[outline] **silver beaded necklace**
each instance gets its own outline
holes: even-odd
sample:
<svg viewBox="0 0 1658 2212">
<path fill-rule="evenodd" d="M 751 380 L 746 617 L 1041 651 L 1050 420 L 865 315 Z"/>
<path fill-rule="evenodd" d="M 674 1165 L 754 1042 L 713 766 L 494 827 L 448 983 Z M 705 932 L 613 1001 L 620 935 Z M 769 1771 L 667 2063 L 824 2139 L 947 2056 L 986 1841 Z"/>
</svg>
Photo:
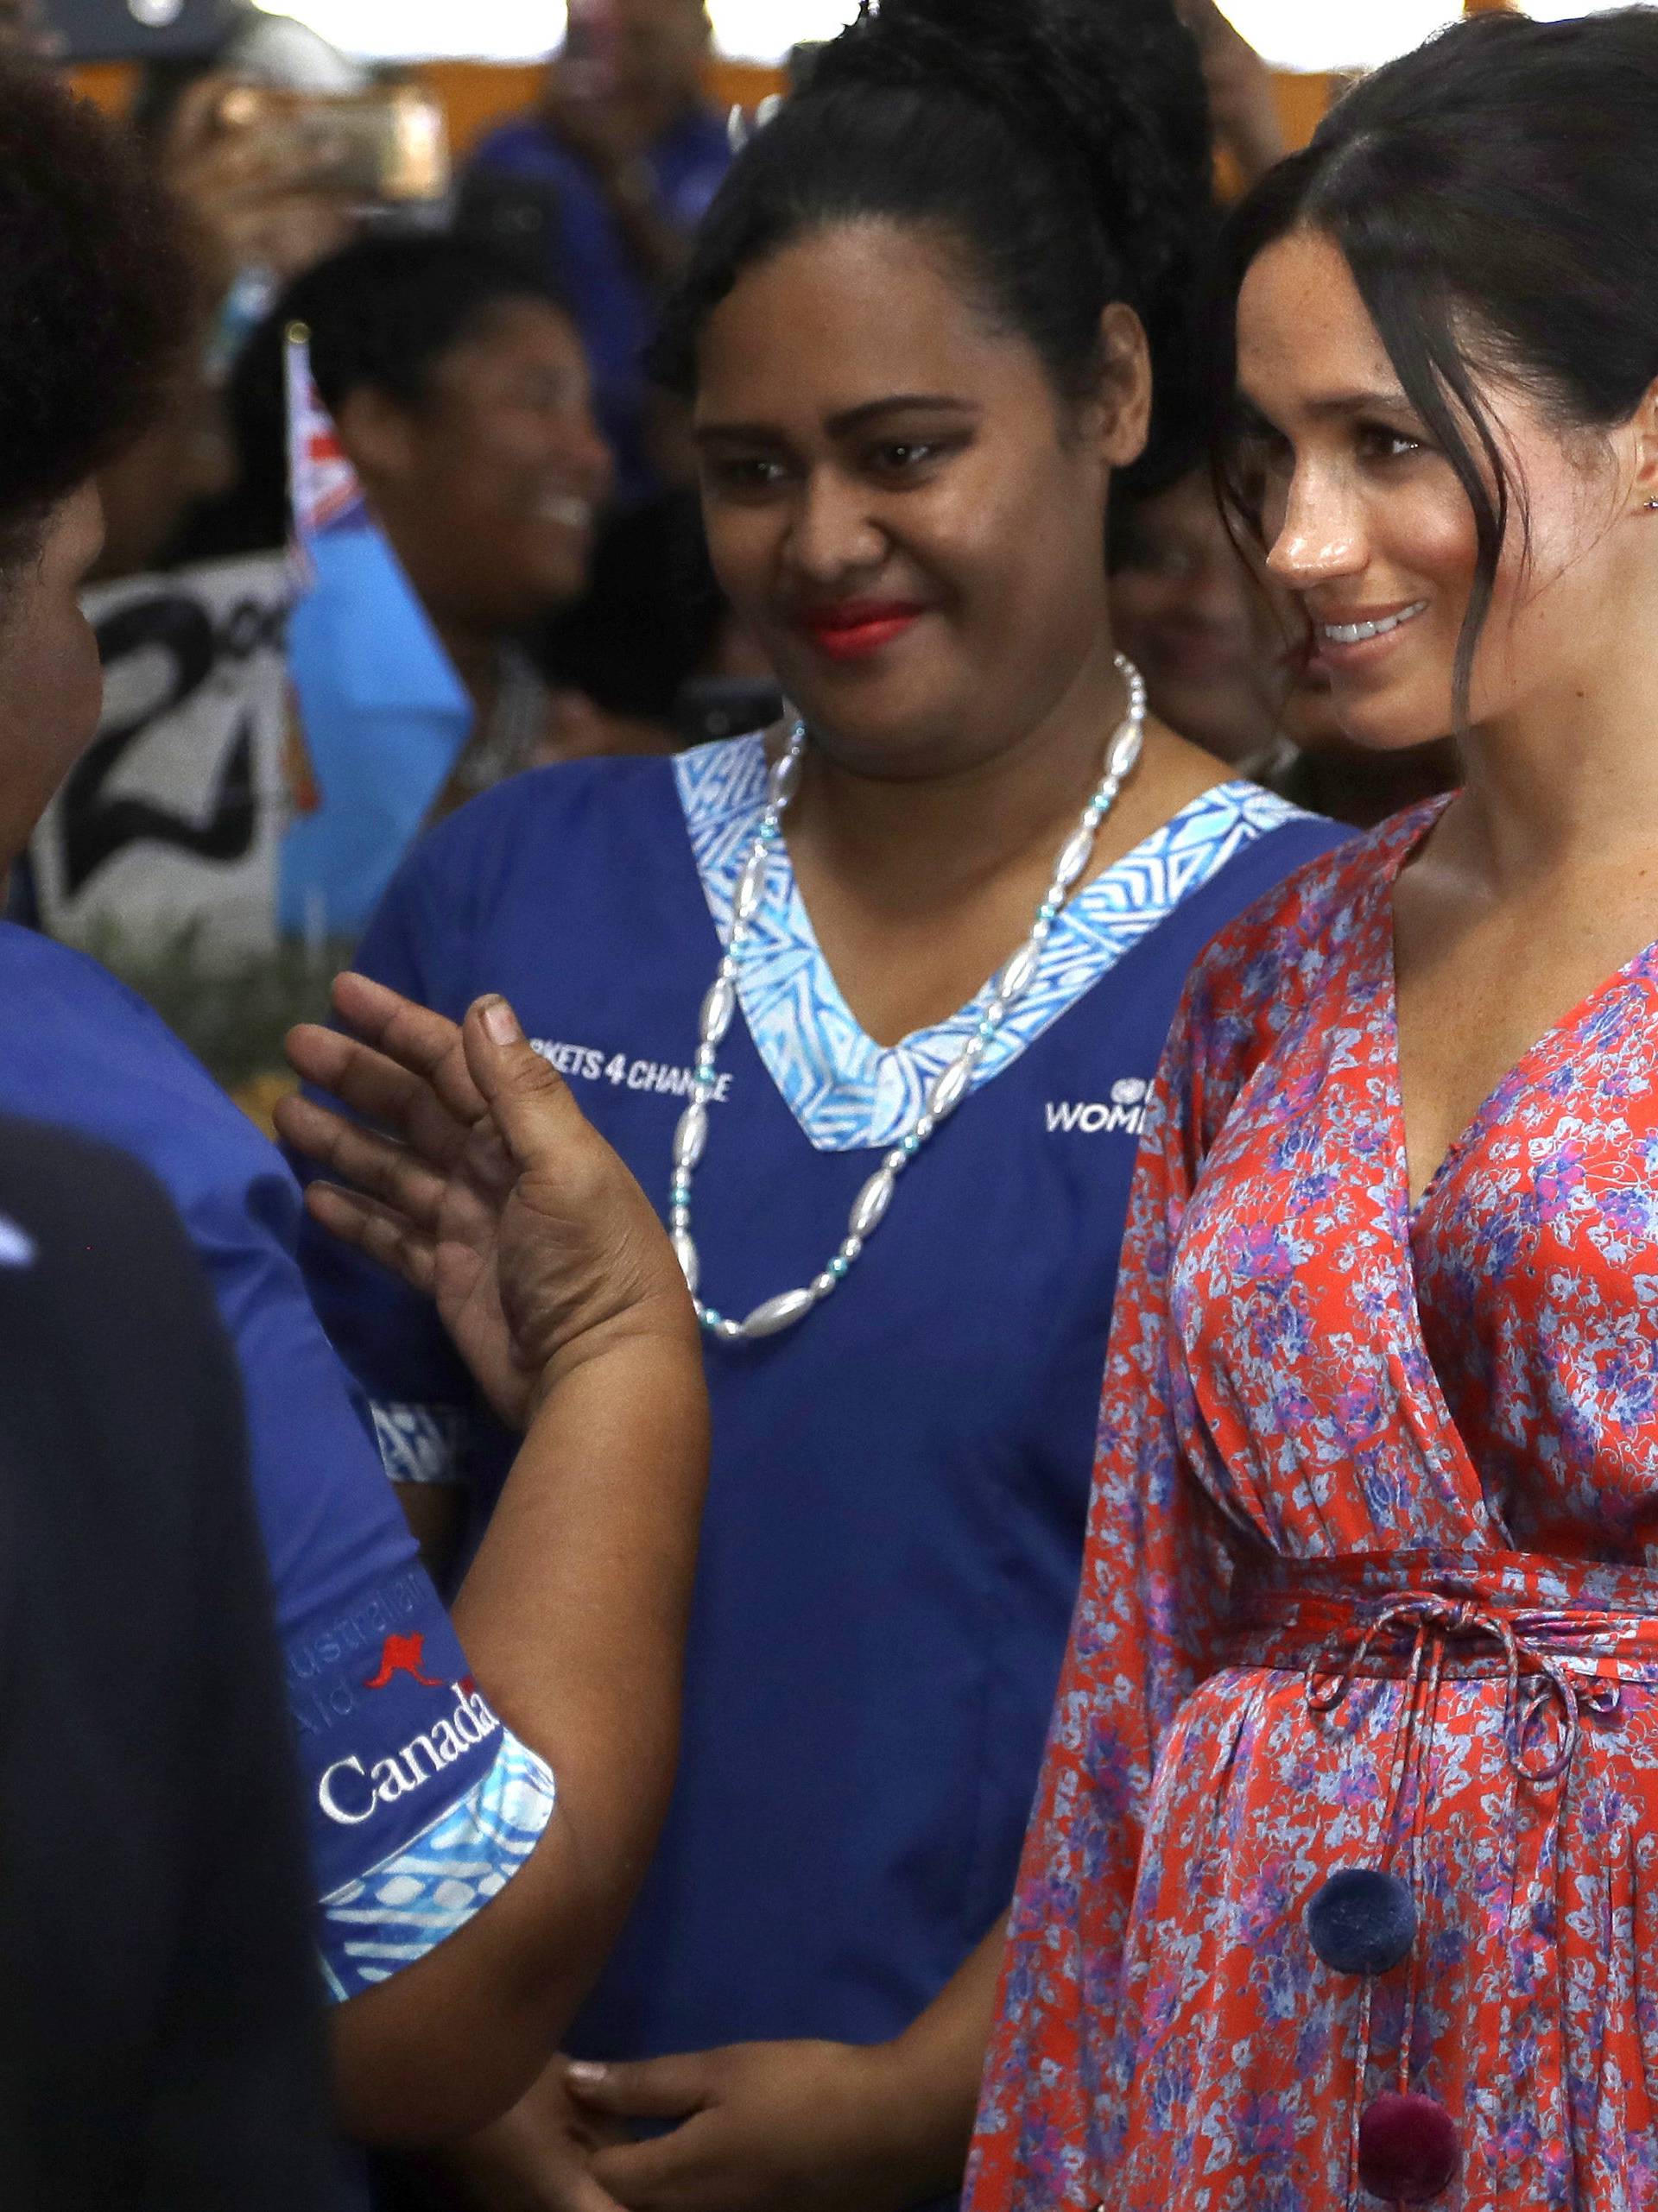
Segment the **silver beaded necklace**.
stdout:
<svg viewBox="0 0 1658 2212">
<path fill-rule="evenodd" d="M 725 957 L 703 1004 L 691 1103 L 680 1121 L 674 1141 L 669 1222 L 672 1241 L 705 1330 L 727 1342 L 759 1341 L 788 1331 L 836 1291 L 888 1214 L 900 1178 L 922 1147 L 967 1097 L 979 1063 L 1010 1012 L 1036 982 L 1053 929 L 1092 861 L 1099 831 L 1142 754 L 1147 692 L 1139 671 L 1120 654 L 1115 661 L 1129 688 L 1129 710 L 1107 748 L 1104 774 L 1061 853 L 1028 939 L 999 974 L 984 1016 L 952 1064 L 932 1083 L 914 1124 L 860 1191 L 851 1212 L 847 1236 L 826 1267 L 808 1286 L 769 1299 L 741 1322 L 726 1318 L 700 1299 L 700 1259 L 693 1235 L 692 1196 L 694 1176 L 706 1150 L 718 1052 L 737 1010 L 737 982 L 782 837 L 782 821 L 799 788 L 807 736 L 804 723 L 796 723 L 784 753 L 769 772 L 765 811 L 734 896 Z"/>
</svg>

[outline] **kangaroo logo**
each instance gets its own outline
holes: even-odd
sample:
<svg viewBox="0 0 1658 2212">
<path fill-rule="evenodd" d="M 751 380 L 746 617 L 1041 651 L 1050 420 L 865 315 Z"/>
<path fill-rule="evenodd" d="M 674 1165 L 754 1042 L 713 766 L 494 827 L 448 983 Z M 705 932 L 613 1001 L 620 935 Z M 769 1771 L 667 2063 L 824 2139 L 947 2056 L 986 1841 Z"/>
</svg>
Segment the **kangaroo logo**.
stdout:
<svg viewBox="0 0 1658 2212">
<path fill-rule="evenodd" d="M 396 1676 L 406 1675 L 422 1686 L 437 1688 L 446 1686 L 441 1680 L 428 1676 L 422 1672 L 425 1635 L 418 1634 L 389 1635 L 384 1640 L 379 1668 L 364 1684 L 364 1688 L 374 1691 L 385 1688 Z"/>
</svg>

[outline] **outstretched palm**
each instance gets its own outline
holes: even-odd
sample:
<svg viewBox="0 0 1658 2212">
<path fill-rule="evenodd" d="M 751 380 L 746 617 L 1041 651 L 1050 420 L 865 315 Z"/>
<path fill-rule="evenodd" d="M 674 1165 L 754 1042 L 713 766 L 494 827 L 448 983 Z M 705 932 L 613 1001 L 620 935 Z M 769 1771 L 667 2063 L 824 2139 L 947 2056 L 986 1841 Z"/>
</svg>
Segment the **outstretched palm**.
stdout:
<svg viewBox="0 0 1658 2212">
<path fill-rule="evenodd" d="M 361 976 L 345 976 L 336 984 L 335 1008 L 351 1035 L 306 1025 L 289 1037 L 289 1059 L 308 1083 L 335 1096 L 357 1120 L 304 1097 L 282 1102 L 277 1124 L 291 1145 L 342 1180 L 311 1185 L 307 1204 L 320 1224 L 432 1295 L 446 1328 L 495 1410 L 514 1426 L 524 1424 L 550 1371 L 626 1329 L 691 1324 L 686 1290 L 664 1232 L 631 1174 L 581 1114 L 561 1080 L 526 1045 L 502 1001 L 481 1001 L 460 1027 Z M 507 1014 L 508 1036 L 490 1035 L 495 1009 Z"/>
</svg>

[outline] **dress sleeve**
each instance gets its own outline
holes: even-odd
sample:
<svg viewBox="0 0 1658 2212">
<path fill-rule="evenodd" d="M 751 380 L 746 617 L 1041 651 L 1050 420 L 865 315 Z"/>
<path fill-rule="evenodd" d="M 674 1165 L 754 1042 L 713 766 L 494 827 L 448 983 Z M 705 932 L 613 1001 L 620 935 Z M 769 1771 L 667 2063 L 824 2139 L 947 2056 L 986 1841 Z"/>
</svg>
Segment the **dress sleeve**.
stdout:
<svg viewBox="0 0 1658 2212">
<path fill-rule="evenodd" d="M 1149 1118 L 1136 1172 L 1109 1349 L 1081 1588 L 1022 1866 L 965 2202 L 970 2212 L 1087 2212 L 1111 2197 L 1116 2083 L 1130 2070 L 1133 2050 L 1119 2001 L 1124 1941 L 1158 1748 L 1184 1698 L 1208 1671 L 1229 1545 L 1224 1521 L 1189 1468 L 1180 1439 L 1180 1373 L 1171 1356 L 1171 1261 L 1215 1100 L 1201 1049 L 1210 1014 L 1199 971 L 1177 1017 Z"/>
</svg>

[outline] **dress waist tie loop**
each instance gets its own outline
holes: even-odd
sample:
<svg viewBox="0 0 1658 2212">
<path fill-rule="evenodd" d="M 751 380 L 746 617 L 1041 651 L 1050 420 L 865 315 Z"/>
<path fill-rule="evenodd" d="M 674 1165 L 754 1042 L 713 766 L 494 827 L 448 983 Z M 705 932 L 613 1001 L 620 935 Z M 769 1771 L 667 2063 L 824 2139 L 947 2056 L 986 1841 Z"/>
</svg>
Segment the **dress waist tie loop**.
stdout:
<svg viewBox="0 0 1658 2212">
<path fill-rule="evenodd" d="M 1300 1669 L 1308 1711 L 1323 1718 L 1338 1712 L 1359 1678 L 1384 1677 L 1404 1682 L 1382 1820 L 1383 1867 L 1402 1843 L 1411 1914 L 1421 1926 L 1422 1843 L 1442 1680 L 1493 1676 L 1504 1680 L 1504 1752 L 1518 1783 L 1535 1791 L 1565 1784 L 1581 1746 L 1585 1709 L 1605 1718 L 1618 1710 L 1620 1669 L 1640 1664 L 1658 1679 L 1658 1577 L 1632 1571 L 1642 1587 L 1632 1607 L 1561 1603 L 1562 1590 L 1516 1589 L 1513 1569 L 1534 1564 L 1514 1554 L 1459 1561 L 1465 1572 L 1447 1572 L 1442 1558 L 1415 1589 L 1404 1581 L 1414 1562 L 1408 1555 L 1310 1564 L 1274 1562 L 1274 1573 L 1253 1589 L 1258 1626 L 1239 1634 L 1235 1663 Z M 1376 1972 L 1365 1969 L 1349 2142 L 1349 2204 L 1357 2204 Z M 1422 1944 L 1409 1939 L 1409 1966 L 1396 2075 L 1396 2096 L 1408 2098 L 1421 1988 Z M 1551 1708 L 1556 1722 L 1552 1745 L 1539 1727 Z M 1564 1787 L 1550 1811 L 1551 1833 L 1560 1821 Z"/>
</svg>

